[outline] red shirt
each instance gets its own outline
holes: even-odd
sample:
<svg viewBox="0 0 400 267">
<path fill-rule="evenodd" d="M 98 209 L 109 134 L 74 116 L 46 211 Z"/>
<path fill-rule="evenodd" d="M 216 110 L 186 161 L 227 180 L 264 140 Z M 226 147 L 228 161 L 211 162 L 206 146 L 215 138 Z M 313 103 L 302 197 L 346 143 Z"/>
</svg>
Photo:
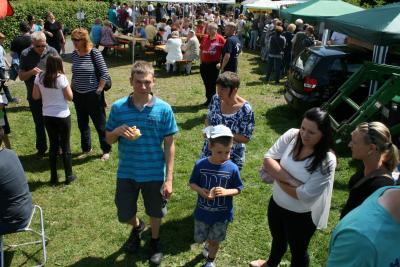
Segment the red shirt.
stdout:
<svg viewBox="0 0 400 267">
<path fill-rule="evenodd" d="M 200 48 L 200 52 L 201 62 L 207 63 L 214 62 L 219 62 L 221 58 L 222 50 L 225 43 L 225 39 L 219 34 L 216 34 L 215 38 L 214 39 L 210 39 L 208 35 L 203 38 L 201 44 Z"/>
</svg>

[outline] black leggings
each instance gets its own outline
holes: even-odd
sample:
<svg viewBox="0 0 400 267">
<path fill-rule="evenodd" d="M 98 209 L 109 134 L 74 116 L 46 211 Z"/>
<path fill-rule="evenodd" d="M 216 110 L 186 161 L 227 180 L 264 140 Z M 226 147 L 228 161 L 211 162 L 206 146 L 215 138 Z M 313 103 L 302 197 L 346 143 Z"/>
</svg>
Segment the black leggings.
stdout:
<svg viewBox="0 0 400 267">
<path fill-rule="evenodd" d="M 62 154 L 64 165 L 65 174 L 66 178 L 72 175 L 72 163 L 70 145 L 71 120 L 71 116 L 64 118 L 52 117 L 48 116 L 44 116 L 44 121 L 47 132 L 49 137 L 50 147 L 49 151 L 49 155 L 51 174 L 52 177 L 57 177 L 57 155 L 59 147 L 61 147 L 63 153 Z"/>
<path fill-rule="evenodd" d="M 268 265 L 272 267 L 278 266 L 283 256 L 287 250 L 287 245 L 289 244 L 292 256 L 291 259 L 291 267 L 309 266 L 309 258 L 307 250 L 310 240 L 316 229 L 316 227 L 312 221 L 311 212 L 299 213 L 287 210 L 277 205 L 271 196 L 268 208 L 268 222 L 273 240 L 270 255 L 268 261 Z"/>
</svg>

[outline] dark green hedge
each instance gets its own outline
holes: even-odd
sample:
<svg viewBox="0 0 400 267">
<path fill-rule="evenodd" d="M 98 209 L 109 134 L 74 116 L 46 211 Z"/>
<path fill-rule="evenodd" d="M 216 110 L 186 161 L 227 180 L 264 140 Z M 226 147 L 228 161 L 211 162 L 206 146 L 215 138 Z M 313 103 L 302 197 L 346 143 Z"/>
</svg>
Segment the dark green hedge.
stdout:
<svg viewBox="0 0 400 267">
<path fill-rule="evenodd" d="M 14 14 L 12 17 L 8 17 L 3 20 L 0 20 L 0 31 L 6 35 L 6 41 L 5 46 L 7 47 L 12 39 L 19 34 L 19 30 L 18 26 L 19 22 L 25 20 L 29 14 L 34 15 L 36 19 L 43 18 L 46 22 L 46 14 L 49 10 L 53 12 L 57 20 L 64 24 L 64 26 L 67 31 L 71 31 L 78 26 L 82 26 L 88 28 L 94 23 L 94 19 L 98 17 L 103 19 L 107 17 L 108 4 L 107 2 L 97 1 L 69 1 L 29 0 L 25 0 L 21 1 L 10 1 L 11 4 L 14 10 Z M 86 13 L 85 18 L 82 22 L 78 21 L 75 14 L 81 9 Z"/>
</svg>

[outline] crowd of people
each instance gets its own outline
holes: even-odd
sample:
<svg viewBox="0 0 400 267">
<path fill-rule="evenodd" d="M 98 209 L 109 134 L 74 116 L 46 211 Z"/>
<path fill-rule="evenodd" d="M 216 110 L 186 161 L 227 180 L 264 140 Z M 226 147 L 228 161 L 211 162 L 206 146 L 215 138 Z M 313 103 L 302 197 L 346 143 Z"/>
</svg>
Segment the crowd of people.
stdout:
<svg viewBox="0 0 400 267">
<path fill-rule="evenodd" d="M 167 202 L 173 192 L 173 176 L 175 153 L 175 139 L 178 129 L 172 107 L 154 94 L 155 71 L 151 63 L 139 60 L 133 64 L 130 75 L 131 93 L 113 103 L 107 118 L 105 108 L 104 89 L 111 78 L 102 53 L 97 47 L 101 45 L 106 31 L 113 37 L 113 25 L 122 26 L 131 17 L 144 12 L 148 18 L 148 24 L 141 20 L 138 25 L 146 25 L 139 33 L 149 40 L 166 43 L 166 65 L 172 70 L 177 58 L 200 57 L 200 74 L 204 84 L 208 109 L 200 158 L 194 165 L 188 185 L 198 196 L 194 213 L 194 241 L 204 244 L 205 267 L 213 267 L 221 243 L 225 240 L 229 223 L 233 220 L 233 197 L 245 190 L 240 174 L 245 162 L 245 146 L 251 141 L 255 125 L 254 113 L 250 103 L 239 95 L 238 59 L 243 47 L 260 48 L 268 62 L 267 79 L 275 69 L 275 81 L 279 81 L 281 71 L 285 63 L 307 46 L 314 45 L 313 26 L 304 26 L 302 21 L 287 25 L 276 18 L 263 26 L 267 31 L 259 33 L 261 18 L 253 18 L 248 44 L 245 39 L 246 16 L 234 12 L 224 17 L 207 5 L 196 26 L 185 25 L 184 13 L 191 17 L 197 9 L 192 5 L 158 5 L 154 8 L 150 2 L 146 9 L 130 9 L 128 5 L 111 5 L 108 20 L 101 27 L 101 20 L 96 20 L 90 32 L 83 28 L 74 29 L 71 34 L 74 50 L 72 54 L 72 79 L 68 82 L 60 55 L 65 38 L 62 34 L 62 24 L 57 23 L 51 12 L 42 28 L 30 22 L 20 22 L 21 34 L 13 40 L 11 47 L 13 55 L 19 62 L 18 76 L 26 85 L 28 102 L 35 126 L 37 157 L 42 158 L 47 150 L 47 133 L 50 145 L 49 152 L 50 183 L 58 185 L 57 156 L 63 159 L 66 185 L 77 179 L 72 169 L 72 159 L 70 146 L 71 118 L 68 101 L 73 101 L 81 138 L 81 159 L 92 153 L 89 117 L 95 126 L 102 152 L 101 161 L 109 160 L 113 143 L 118 145 L 118 162 L 115 201 L 119 222 L 133 226 L 124 248 L 127 253 L 136 253 L 140 245 L 145 223 L 138 215 L 138 196 L 142 194 L 145 213 L 151 219 L 150 260 L 153 264 L 161 264 L 163 257 L 160 236 L 161 222 L 167 212 Z M 315 230 L 327 228 L 337 161 L 334 149 L 332 131 L 328 113 L 320 108 L 313 108 L 305 112 L 300 127 L 287 130 L 267 151 L 261 164 L 264 175 L 269 176 L 273 184 L 272 194 L 268 206 L 268 223 L 272 238 L 271 250 L 268 257 L 250 262 L 250 267 L 278 267 L 289 245 L 292 266 L 309 266 L 308 246 Z M 399 256 L 393 249 L 381 250 L 386 238 L 370 236 L 369 232 L 377 233 L 388 225 L 385 233 L 395 247 L 398 237 L 400 191 L 391 174 L 399 162 L 398 151 L 386 126 L 379 122 L 360 123 L 352 133 L 349 145 L 353 158 L 363 162 L 364 169 L 352 176 L 349 182 L 349 197 L 341 213 L 341 221 L 333 233 L 330 246 L 328 266 L 337 266 L 364 266 L 368 262 L 372 267 L 399 263 Z M 8 140 L 9 127 L 4 107 L 14 98 L 0 95 L 0 146 L 3 141 L 7 148 L 0 148 L 0 235 L 14 232 L 26 226 L 31 211 L 32 201 L 24 171 Z M 361 242 L 365 251 L 360 252 L 352 247 Z M 176 17 L 177 21 L 172 20 L 164 25 L 165 16 Z M 189 39 L 184 46 L 180 38 L 183 34 Z M 0 71 L 6 63 L 2 55 L 0 62 Z M 366 225 L 358 218 L 364 218 L 372 223 Z M 0 49 L 5 36 L 0 34 Z M 375 217 L 368 214 L 383 214 L 382 218 Z"/>
</svg>

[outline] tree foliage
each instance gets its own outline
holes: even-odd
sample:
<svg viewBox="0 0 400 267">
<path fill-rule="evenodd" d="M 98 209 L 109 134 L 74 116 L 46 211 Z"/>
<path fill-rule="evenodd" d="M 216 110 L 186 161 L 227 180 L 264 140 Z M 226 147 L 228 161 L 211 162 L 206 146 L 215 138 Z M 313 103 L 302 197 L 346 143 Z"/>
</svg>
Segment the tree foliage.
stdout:
<svg viewBox="0 0 400 267">
<path fill-rule="evenodd" d="M 100 1 L 64 1 L 34 0 L 24 0 L 22 1 L 10 1 L 11 4 L 14 10 L 14 15 L 11 17 L 7 17 L 0 21 L 0 31 L 6 35 L 6 48 L 13 38 L 19 34 L 19 28 L 18 26 L 20 21 L 26 21 L 28 15 L 34 15 L 37 19 L 41 18 L 45 20 L 47 12 L 50 11 L 55 15 L 57 21 L 61 22 L 67 32 L 72 30 L 77 27 L 81 26 L 89 29 L 94 22 L 95 18 L 106 18 L 109 3 Z M 78 20 L 76 15 L 81 9 L 85 14 L 85 19 L 81 21 Z"/>
</svg>

